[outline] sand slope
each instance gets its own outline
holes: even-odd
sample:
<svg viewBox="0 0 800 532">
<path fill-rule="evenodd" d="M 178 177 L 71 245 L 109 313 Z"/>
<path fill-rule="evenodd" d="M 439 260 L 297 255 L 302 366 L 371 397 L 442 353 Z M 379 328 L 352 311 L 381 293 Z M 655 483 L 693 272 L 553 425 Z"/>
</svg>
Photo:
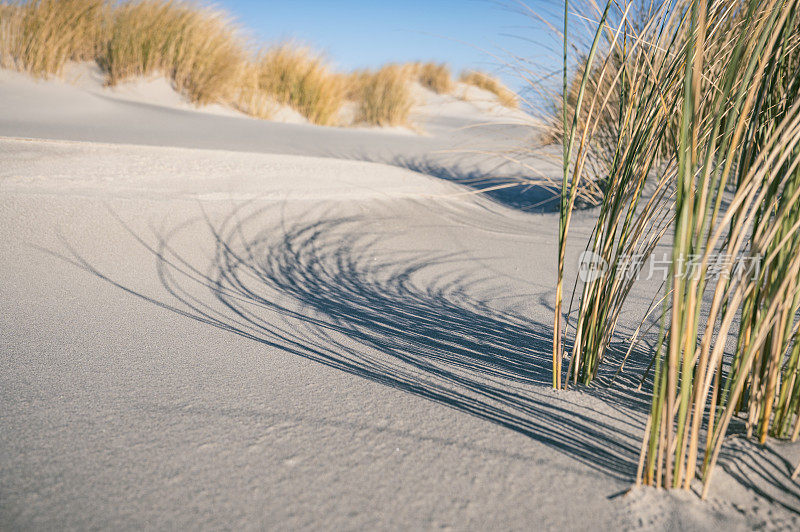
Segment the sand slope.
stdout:
<svg viewBox="0 0 800 532">
<path fill-rule="evenodd" d="M 85 106 L 71 110 L 34 92 L 24 95 L 10 85 L 0 91 L 29 105 L 16 107 L 3 97 L 2 134 L 38 140 L 0 139 L 0 361 L 0 528 L 429 529 L 699 529 L 798 528 L 798 487 L 787 476 L 799 449 L 772 443 L 770 453 L 757 453 L 747 443 L 734 441 L 738 459 L 723 459 L 710 501 L 641 489 L 625 495 L 635 471 L 647 398 L 624 383 L 615 388 L 555 393 L 547 388 L 556 219 L 478 194 L 462 183 L 390 165 L 297 152 L 357 148 L 380 156 L 443 136 L 419 137 L 279 124 L 79 96 L 45 83 L 35 87 Z M 579 235 L 589 235 L 591 214 L 576 215 L 570 261 L 581 251 Z M 647 354 L 635 354 L 629 368 L 642 371 Z M 275 140 L 263 150 L 250 133 Z M 635 307 L 623 327 L 635 325 Z"/>
</svg>

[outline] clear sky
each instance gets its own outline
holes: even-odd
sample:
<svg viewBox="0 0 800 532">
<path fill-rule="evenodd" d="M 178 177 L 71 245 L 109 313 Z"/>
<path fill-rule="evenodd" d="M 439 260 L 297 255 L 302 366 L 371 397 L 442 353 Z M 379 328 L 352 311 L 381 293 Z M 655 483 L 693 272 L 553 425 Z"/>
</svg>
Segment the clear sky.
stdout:
<svg viewBox="0 0 800 532">
<path fill-rule="evenodd" d="M 344 70 L 376 66 L 393 61 L 432 60 L 448 62 L 456 71 L 466 68 L 479 68 L 500 74 L 511 85 L 520 88 L 513 75 L 500 71 L 499 64 L 509 60 L 509 54 L 521 56 L 538 63 L 552 63 L 554 46 L 559 45 L 542 29 L 543 25 L 524 14 L 522 4 L 514 0 L 428 0 L 391 1 L 339 0 L 218 0 L 215 4 L 232 14 L 259 42 L 272 43 L 286 39 L 294 39 L 324 51 L 335 66 Z M 547 18 L 556 17 L 563 4 L 557 0 L 528 0 L 525 4 Z"/>
</svg>

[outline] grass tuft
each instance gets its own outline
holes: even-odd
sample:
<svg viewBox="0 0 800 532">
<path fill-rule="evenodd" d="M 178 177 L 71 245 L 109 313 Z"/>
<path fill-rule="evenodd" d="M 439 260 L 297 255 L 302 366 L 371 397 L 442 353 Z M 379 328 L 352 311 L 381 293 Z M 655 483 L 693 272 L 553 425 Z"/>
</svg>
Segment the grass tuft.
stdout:
<svg viewBox="0 0 800 532">
<path fill-rule="evenodd" d="M 109 28 L 111 7 L 107 0 L 38 0 L 20 4 L 0 4 L 0 58 L 4 67 L 12 68 L 43 77 L 60 74 L 65 64 L 70 61 L 95 60 L 102 51 Z"/>
<path fill-rule="evenodd" d="M 446 64 L 429 62 L 426 63 L 418 62 L 404 64 L 401 69 L 410 80 L 416 81 L 426 88 L 433 91 L 438 94 L 445 94 L 450 93 L 454 90 L 454 85 L 451 73 L 449 68 Z"/>
<path fill-rule="evenodd" d="M 246 56 L 244 44 L 238 36 L 238 30 L 227 17 L 220 12 L 186 3 L 146 0 L 123 4 L 116 9 L 108 43 L 100 62 L 107 72 L 108 83 L 113 85 L 129 78 L 159 73 L 170 77 L 178 89 L 193 102 L 200 104 L 231 100 Z"/>
<path fill-rule="evenodd" d="M 345 100 L 345 84 L 342 76 L 333 73 L 319 56 L 315 55 L 307 49 L 288 44 L 284 44 L 266 51 L 255 61 L 255 81 L 257 90 L 274 99 L 277 103 L 288 105 L 296 110 L 315 124 L 324 125 L 336 125 L 340 110 Z"/>
<path fill-rule="evenodd" d="M 242 112 L 253 117 L 263 119 L 269 119 L 273 117 L 276 111 L 277 103 L 273 97 L 259 88 L 259 66 L 252 62 L 248 62 L 242 68 L 237 88 L 238 90 L 232 103 L 233 107 Z"/>
<path fill-rule="evenodd" d="M 670 273 L 652 299 L 662 296 L 661 332 L 652 357 L 652 398 L 636 481 L 648 485 L 689 490 L 698 475 L 703 479 L 703 498 L 733 417 L 742 417 L 748 437 L 799 439 L 800 427 L 800 173 L 800 0 L 761 2 L 746 0 L 678 0 L 637 9 L 610 1 L 580 15 L 583 20 L 598 20 L 589 52 L 581 61 L 572 83 L 567 76 L 569 2 L 565 5 L 563 102 L 561 112 L 564 151 L 553 362 L 553 385 L 561 388 L 562 329 L 561 303 L 565 244 L 578 189 L 592 174 L 606 176 L 598 217 L 587 248 L 602 258 L 609 270 L 597 278 L 586 279 L 581 290 L 576 331 L 566 377 L 586 385 L 596 378 L 619 316 L 638 273 L 623 259 L 645 260 L 668 230 L 672 230 Z M 642 384 L 649 379 L 650 369 L 640 376 Z M 646 182 L 656 185 L 645 194 Z"/>
<path fill-rule="evenodd" d="M 397 65 L 387 65 L 376 71 L 367 70 L 353 73 L 348 79 L 348 93 L 351 99 L 358 103 L 357 122 L 380 126 L 394 126 L 407 125 L 410 111 L 413 100 L 408 84 L 408 77 L 404 67 Z"/>
<path fill-rule="evenodd" d="M 518 108 L 519 102 L 517 95 L 496 78 L 484 72 L 478 71 L 464 71 L 460 76 L 459 80 L 464 83 L 471 85 L 492 93 L 497 97 L 499 103 L 504 106 L 510 108 Z"/>
</svg>

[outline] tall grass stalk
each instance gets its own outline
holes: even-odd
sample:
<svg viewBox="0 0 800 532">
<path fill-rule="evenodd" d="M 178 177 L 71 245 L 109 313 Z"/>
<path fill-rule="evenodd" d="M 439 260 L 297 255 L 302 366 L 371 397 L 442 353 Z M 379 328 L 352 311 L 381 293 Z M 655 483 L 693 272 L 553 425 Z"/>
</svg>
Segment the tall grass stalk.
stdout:
<svg viewBox="0 0 800 532">
<path fill-rule="evenodd" d="M 579 305 L 575 341 L 568 374 L 574 382 L 589 384 L 596 376 L 625 301 L 646 261 L 668 228 L 671 218 L 673 163 L 660 157 L 668 137 L 668 118 L 676 108 L 676 96 L 667 90 L 655 90 L 656 84 L 674 77 L 680 57 L 662 52 L 663 46 L 643 46 L 645 34 L 670 35 L 664 30 L 673 20 L 664 8 L 651 15 L 650 22 L 637 32 L 637 26 L 631 23 L 629 10 L 621 12 L 615 29 L 609 26 L 605 60 L 596 70 L 601 76 L 597 79 L 608 92 L 593 91 L 590 107 L 580 120 L 585 126 L 584 135 L 593 141 L 602 129 L 602 141 L 587 147 L 595 163 L 595 171 L 607 176 L 599 214 L 588 249 L 596 257 L 609 267 L 602 277 L 587 279 L 583 287 Z M 609 113 L 604 111 L 609 102 L 615 102 L 617 121 L 608 123 Z M 654 182 L 644 202 L 643 197 L 648 179 Z M 610 135 L 615 140 L 607 144 Z"/>
<path fill-rule="evenodd" d="M 774 67 L 787 61 L 796 65 L 796 52 L 786 45 L 797 36 L 794 2 L 774 1 L 762 4 L 754 1 L 721 3 L 725 11 L 709 11 L 705 2 L 693 2 L 686 7 L 691 13 L 685 46 L 687 59 L 685 68 L 678 162 L 676 216 L 671 278 L 672 288 L 671 323 L 653 403 L 667 422 L 651 425 L 649 452 L 643 480 L 660 486 L 689 488 L 695 475 L 704 416 L 709 419 L 703 464 L 704 494 L 731 418 L 739 408 L 745 384 L 749 379 L 757 392 L 747 398 L 750 423 L 765 411 L 764 428 L 770 420 L 775 384 L 790 339 L 797 299 L 797 278 L 800 256 L 780 230 L 797 229 L 796 212 L 787 206 L 780 208 L 782 197 L 796 199 L 792 186 L 798 172 L 796 90 L 787 91 L 787 79 Z M 724 391 L 720 389 L 726 340 L 734 331 L 735 316 L 741 311 L 745 312 Z M 743 256 L 759 259 L 761 272 L 756 278 L 733 270 Z M 708 38 L 724 38 L 730 53 L 720 57 L 708 56 Z M 727 257 L 722 279 L 709 278 L 709 265 L 720 256 Z M 700 330 L 701 307 L 707 287 L 714 293 L 704 329 Z M 728 185 L 735 183 L 735 193 L 727 209 L 721 210 Z M 713 86 L 703 73 L 721 69 L 722 77 Z M 719 24 L 727 27 L 724 33 L 711 32 Z M 766 212 L 773 230 L 765 230 Z M 656 473 L 659 467 L 664 471 L 662 479 Z M 754 320 L 753 308 L 761 307 Z M 759 294 L 767 295 L 759 304 Z"/>
<path fill-rule="evenodd" d="M 557 277 L 555 301 L 552 383 L 554 389 L 561 389 L 561 380 L 563 353 L 562 315 L 564 266 L 567 236 L 570 222 L 585 160 L 584 144 L 586 140 L 586 135 L 582 135 L 577 160 L 573 163 L 572 158 L 581 107 L 590 70 L 602 36 L 605 22 L 611 7 L 610 2 L 603 12 L 586 63 L 586 69 L 581 81 L 575 112 L 570 122 L 565 104 L 563 108 L 564 131 L 569 131 L 563 142 L 563 174 L 561 195 L 558 240 Z M 568 27 L 569 1 L 565 0 L 564 25 L 564 54 L 563 58 L 564 86 L 564 94 L 566 99 L 566 90 L 568 70 Z"/>
</svg>

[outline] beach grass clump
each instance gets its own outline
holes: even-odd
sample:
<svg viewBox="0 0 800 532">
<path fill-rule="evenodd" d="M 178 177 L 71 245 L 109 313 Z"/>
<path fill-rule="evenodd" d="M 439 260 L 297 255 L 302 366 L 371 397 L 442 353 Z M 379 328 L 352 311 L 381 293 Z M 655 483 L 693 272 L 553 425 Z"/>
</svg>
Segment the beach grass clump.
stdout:
<svg viewBox="0 0 800 532">
<path fill-rule="evenodd" d="M 397 126 L 408 125 L 410 111 L 413 104 L 413 98 L 408 83 L 408 77 L 402 65 L 387 65 L 377 70 L 366 70 L 352 73 L 348 79 L 348 92 L 350 99 L 358 103 L 356 122 L 379 126 Z"/>
<path fill-rule="evenodd" d="M 507 87 L 497 78 L 481 71 L 471 70 L 462 72 L 459 78 L 459 81 L 479 88 L 495 95 L 501 105 L 510 108 L 518 108 L 519 102 L 517 95 Z"/>
<path fill-rule="evenodd" d="M 144 0 L 122 4 L 115 9 L 109 39 L 100 63 L 107 73 L 108 83 L 112 85 L 134 77 L 162 74 L 173 80 L 177 89 L 184 93 L 193 103 L 202 104 L 231 100 L 246 57 L 245 46 L 232 22 L 222 12 L 188 3 L 153 0 Z"/>
<path fill-rule="evenodd" d="M 610 267 L 602 276 L 585 280 L 579 304 L 576 335 L 567 377 L 587 384 L 594 379 L 637 271 L 624 268 L 623 257 L 646 257 L 669 228 L 672 233 L 671 260 L 661 293 L 661 332 L 653 355 L 652 398 L 637 476 L 638 482 L 661 487 L 690 489 L 699 473 L 706 497 L 714 468 L 733 417 L 742 419 L 747 437 L 797 439 L 800 432 L 800 207 L 800 31 L 799 0 L 760 2 L 748 0 L 678 0 L 637 12 L 610 2 L 584 16 L 599 21 L 587 54 L 581 60 L 578 82 L 568 79 L 566 64 L 569 47 L 568 24 L 564 29 L 564 68 L 561 116 L 564 146 L 557 289 L 553 360 L 553 386 L 561 388 L 563 351 L 561 302 L 565 243 L 579 185 L 597 171 L 606 176 L 603 200 L 588 248 Z M 646 195 L 643 191 L 648 181 L 655 186 Z M 565 7 L 565 22 L 569 17 L 569 1 Z"/>
<path fill-rule="evenodd" d="M 579 77 L 563 79 L 563 102 L 560 108 L 564 128 L 563 181 L 559 243 L 565 242 L 573 210 L 581 193 L 592 192 L 599 200 L 599 213 L 587 250 L 609 268 L 603 277 L 587 279 L 580 294 L 576 332 L 566 378 L 588 385 L 597 375 L 625 302 L 642 266 L 669 227 L 672 217 L 670 209 L 675 172 L 674 159 L 661 157 L 671 148 L 670 119 L 679 109 L 680 64 L 684 56 L 668 51 L 669 43 L 654 41 L 662 48 L 652 49 L 642 46 L 628 46 L 619 39 L 619 33 L 597 31 L 589 53 L 578 68 Z M 559 388 L 561 375 L 561 353 L 554 350 L 554 385 Z M 598 17 L 606 23 L 614 18 L 613 9 L 609 7 Z M 649 181 L 653 186 L 644 202 L 645 185 Z M 559 273 L 563 265 L 563 246 L 559 250 Z M 557 289 L 560 308 L 561 280 L 559 276 Z M 560 327 L 560 311 L 555 318 Z M 557 338 L 554 345 L 559 348 L 561 340 Z M 648 63 L 650 68 L 637 68 Z M 660 82 L 661 90 L 653 90 Z"/>
<path fill-rule="evenodd" d="M 376 125 L 405 125 L 413 102 L 408 81 L 416 81 L 439 94 L 453 91 L 453 81 L 447 64 L 415 63 L 344 75 L 333 71 L 319 54 L 300 46 L 282 43 L 255 55 L 235 23 L 223 12 L 202 4 L 178 0 L 33 0 L 6 3 L 0 0 L 0 66 L 43 76 L 60 74 L 67 63 L 73 61 L 95 61 L 105 73 L 107 84 L 112 86 L 133 79 L 159 75 L 169 78 L 175 88 L 196 105 L 223 103 L 259 118 L 270 118 L 281 104 L 290 107 L 316 125 L 339 125 L 343 105 L 348 98 L 356 104 L 358 122 Z"/>
<path fill-rule="evenodd" d="M 416 79 L 422 86 L 431 90 L 438 94 L 446 94 L 452 92 L 454 88 L 454 84 L 449 66 L 444 63 L 427 62 L 419 64 L 416 73 Z"/>
<path fill-rule="evenodd" d="M 21 40 L 20 32 L 21 28 L 21 24 L 22 10 L 19 6 L 14 4 L 0 3 L 0 67 L 9 69 L 20 70 L 25 70 L 17 58 L 19 44 Z"/>
<path fill-rule="evenodd" d="M 277 103 L 273 96 L 260 89 L 259 84 L 259 66 L 254 62 L 248 61 L 242 67 L 236 89 L 236 93 L 232 103 L 233 107 L 242 112 L 250 116 L 261 119 L 269 119 L 273 117 L 277 108 Z"/>
<path fill-rule="evenodd" d="M 4 66 L 43 77 L 60 74 L 65 64 L 70 61 L 80 61 L 95 60 L 101 53 L 108 34 L 112 7 L 108 0 L 35 0 L 24 3 L 0 3 L 0 57 Z"/>
<path fill-rule="evenodd" d="M 669 318 L 671 326 L 663 332 L 663 349 L 659 349 L 650 424 L 642 464 L 641 481 L 660 486 L 689 489 L 702 451 L 703 496 L 707 494 L 711 475 L 732 418 L 745 411 L 748 437 L 757 431 L 763 444 L 768 433 L 786 436 L 795 414 L 785 418 L 785 406 L 796 405 L 800 395 L 793 382 L 796 365 L 794 347 L 798 326 L 800 263 L 798 199 L 800 195 L 800 103 L 797 73 L 800 24 L 796 15 L 798 2 L 753 3 L 731 0 L 710 6 L 697 0 L 686 4 L 682 45 L 686 59 L 682 70 L 680 140 L 675 155 L 677 163 L 674 235 Z M 730 336 L 737 337 L 736 348 L 730 355 L 730 371 L 725 372 L 725 347 Z M 703 316 L 704 295 L 712 293 L 707 316 Z M 714 81 L 703 74 L 707 72 L 720 73 Z"/>
<path fill-rule="evenodd" d="M 346 96 L 346 85 L 342 76 L 332 71 L 320 56 L 305 48 L 287 44 L 282 44 L 264 52 L 255 62 L 257 89 L 281 104 L 288 105 L 306 117 L 310 122 L 320 125 L 335 125 Z"/>
</svg>

